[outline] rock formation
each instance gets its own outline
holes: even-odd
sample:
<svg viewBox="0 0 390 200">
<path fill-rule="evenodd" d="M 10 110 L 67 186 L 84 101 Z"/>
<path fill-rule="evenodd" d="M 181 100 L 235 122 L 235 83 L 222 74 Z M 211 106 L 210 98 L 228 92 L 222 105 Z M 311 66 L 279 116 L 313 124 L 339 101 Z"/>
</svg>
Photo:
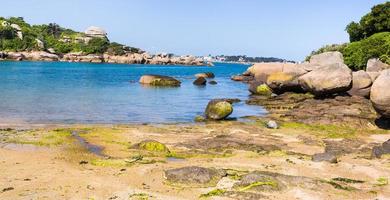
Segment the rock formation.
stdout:
<svg viewBox="0 0 390 200">
<path fill-rule="evenodd" d="M 219 120 L 226 119 L 233 111 L 233 107 L 231 103 L 225 100 L 215 99 L 216 100 L 211 100 L 208 104 L 205 113 L 207 119 L 215 120 Z"/>
<path fill-rule="evenodd" d="M 381 72 L 383 70 L 390 68 L 390 65 L 384 63 L 379 60 L 380 59 L 375 58 L 373 59 L 371 59 L 368 61 L 366 71 L 369 72 Z"/>
<path fill-rule="evenodd" d="M 139 82 L 142 84 L 150 85 L 153 86 L 172 87 L 179 87 L 181 84 L 181 82 L 172 77 L 159 75 L 145 75 L 141 77 Z"/>
<path fill-rule="evenodd" d="M 205 78 L 215 78 L 215 74 L 211 72 L 203 72 L 205 73 L 201 73 L 195 74 L 195 77 L 198 78 L 202 77 Z"/>
<path fill-rule="evenodd" d="M 336 64 L 332 64 L 319 68 L 308 73 L 298 78 L 299 83 L 304 90 L 309 92 L 317 96 L 324 96 L 333 94 L 338 93 L 342 93 L 348 91 L 352 86 L 352 71 L 346 65 L 337 63 Z"/>
<path fill-rule="evenodd" d="M 94 38 L 92 37 L 106 38 L 107 36 L 107 32 L 103 29 L 99 27 L 93 26 L 91 26 L 85 30 L 85 34 L 87 37 L 91 37 Z"/>
<path fill-rule="evenodd" d="M 376 111 L 384 117 L 389 118 L 390 118 L 390 92 L 389 88 L 390 82 L 390 69 L 389 69 L 382 71 L 380 75 L 374 82 L 371 88 L 371 94 L 370 98 L 373 105 Z"/>
<path fill-rule="evenodd" d="M 206 85 L 207 81 L 206 78 L 202 77 L 200 77 L 196 79 L 193 83 L 193 84 L 198 86 L 202 86 Z"/>
<path fill-rule="evenodd" d="M 360 96 L 364 97 L 369 98 L 370 94 L 371 87 L 373 82 L 369 74 L 366 72 L 362 70 L 355 72 L 352 73 L 353 79 L 353 83 L 352 88 L 348 93 L 353 96 Z"/>
</svg>

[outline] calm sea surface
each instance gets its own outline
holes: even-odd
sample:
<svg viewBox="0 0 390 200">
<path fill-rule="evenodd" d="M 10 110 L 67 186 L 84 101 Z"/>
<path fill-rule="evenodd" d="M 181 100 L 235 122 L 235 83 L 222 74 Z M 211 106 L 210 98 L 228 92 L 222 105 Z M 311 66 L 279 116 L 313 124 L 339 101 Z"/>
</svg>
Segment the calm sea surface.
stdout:
<svg viewBox="0 0 390 200">
<path fill-rule="evenodd" d="M 249 93 L 245 84 L 230 81 L 230 76 L 245 71 L 248 66 L 233 64 L 218 64 L 214 67 L 159 66 L 147 65 L 90 64 L 82 63 L 36 62 L 0 62 L 0 121 L 19 121 L 29 123 L 159 123 L 188 122 L 192 121 L 196 115 L 202 114 L 209 100 L 215 98 L 238 98 L 244 100 L 248 98 Z M 144 74 L 158 74 L 172 76 L 182 81 L 182 86 L 178 88 L 152 88 L 139 85 L 138 80 Z M 239 117 L 264 114 L 265 110 L 257 106 L 249 106 L 242 103 L 234 104 L 234 112 L 232 117 Z M 209 71 L 215 73 L 218 85 L 208 85 L 204 87 L 193 86 L 194 74 Z"/>
</svg>

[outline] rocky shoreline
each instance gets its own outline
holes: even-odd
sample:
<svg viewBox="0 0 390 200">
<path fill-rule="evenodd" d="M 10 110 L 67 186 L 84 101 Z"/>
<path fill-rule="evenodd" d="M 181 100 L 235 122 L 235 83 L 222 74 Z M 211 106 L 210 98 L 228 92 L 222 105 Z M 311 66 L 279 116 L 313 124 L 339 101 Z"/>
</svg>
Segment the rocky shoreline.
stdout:
<svg viewBox="0 0 390 200">
<path fill-rule="evenodd" d="M 90 54 L 88 55 L 81 53 L 56 54 L 43 51 L 34 51 L 32 52 L 0 52 L 0 60 L 25 61 L 23 60 L 32 61 L 49 61 L 72 62 L 99 63 L 105 63 L 128 64 L 140 64 L 163 65 L 180 65 L 197 66 L 201 66 L 212 65 L 212 63 L 205 62 L 203 59 L 192 56 L 176 56 L 165 54 L 161 54 L 153 55 L 146 53 L 127 53 L 124 55 L 118 56 L 113 56 L 106 53 L 104 54 Z"/>
<path fill-rule="evenodd" d="M 301 64 L 279 63 L 256 64 L 237 79 L 249 83 L 252 94 L 246 103 L 265 107 L 270 112 L 264 117 L 251 117 L 242 122 L 227 119 L 234 109 L 235 99 L 214 99 L 205 108 L 205 116 L 199 118 L 202 123 L 189 124 L 141 125 L 56 125 L 23 127 L 4 125 L 0 126 L 0 156 L 0 178 L 0 199 L 30 198 L 69 199 L 129 199 L 133 200 L 148 199 L 220 199 L 224 200 L 291 199 L 385 199 L 389 197 L 390 161 L 390 128 L 385 110 L 384 101 L 376 103 L 373 90 L 379 85 L 388 83 L 386 66 L 372 60 L 367 71 L 356 73 L 344 67 L 339 52 L 314 57 L 322 61 Z M 156 75 L 144 75 L 139 82 L 153 86 L 180 87 L 180 82 L 172 77 Z M 381 71 L 368 82 L 364 73 L 370 74 L 374 67 Z M 197 73 L 194 78 L 213 78 L 214 73 Z M 386 97 L 387 91 L 378 92 L 380 98 Z M 367 87 L 371 94 L 366 96 Z"/>
<path fill-rule="evenodd" d="M 390 66 L 382 62 L 378 59 L 371 59 L 368 61 L 366 71 L 362 70 L 354 72 L 344 64 L 343 55 L 339 52 L 328 52 L 313 56 L 309 62 L 300 64 L 288 63 L 260 63 L 254 65 L 241 75 L 233 76 L 231 80 L 240 81 L 250 84 L 249 89 L 252 94 L 265 97 L 272 97 L 289 92 L 300 94 L 309 93 L 318 99 L 323 99 L 334 98 L 339 96 L 362 97 L 370 100 L 374 109 L 384 118 L 390 117 L 390 93 L 387 88 L 390 81 Z"/>
</svg>

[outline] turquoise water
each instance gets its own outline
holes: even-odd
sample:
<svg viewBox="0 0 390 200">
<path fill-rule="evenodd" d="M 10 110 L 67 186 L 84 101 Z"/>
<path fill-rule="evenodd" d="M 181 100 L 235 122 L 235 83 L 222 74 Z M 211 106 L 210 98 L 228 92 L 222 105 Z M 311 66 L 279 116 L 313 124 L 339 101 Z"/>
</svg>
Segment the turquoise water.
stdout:
<svg viewBox="0 0 390 200">
<path fill-rule="evenodd" d="M 0 121 L 20 121 L 28 123 L 159 123 L 188 122 L 192 121 L 196 115 L 202 114 L 209 100 L 215 98 L 238 98 L 244 100 L 248 99 L 249 93 L 245 84 L 231 81 L 229 76 L 244 72 L 248 66 L 233 64 L 218 64 L 214 67 L 163 66 L 74 63 L 46 62 L 0 62 Z M 137 80 L 144 74 L 158 74 L 172 76 L 182 81 L 182 86 L 178 88 L 153 88 L 140 85 Z M 265 111 L 260 107 L 246 105 L 242 102 L 235 105 L 232 117 L 239 117 L 263 114 Z M 194 74 L 208 71 L 215 72 L 217 85 L 208 85 L 204 87 L 193 86 Z"/>
</svg>

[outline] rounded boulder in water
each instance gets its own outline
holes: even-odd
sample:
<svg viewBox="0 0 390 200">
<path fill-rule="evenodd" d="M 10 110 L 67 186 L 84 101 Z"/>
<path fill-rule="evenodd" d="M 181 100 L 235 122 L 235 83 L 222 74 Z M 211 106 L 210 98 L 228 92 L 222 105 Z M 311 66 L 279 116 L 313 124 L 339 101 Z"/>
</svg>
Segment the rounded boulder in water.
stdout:
<svg viewBox="0 0 390 200">
<path fill-rule="evenodd" d="M 199 73 L 194 76 L 197 78 L 202 78 L 200 77 L 207 78 L 215 78 L 215 74 L 211 72 L 206 72 L 202 73 Z"/>
<path fill-rule="evenodd" d="M 181 84 L 181 82 L 172 77 L 159 75 L 143 75 L 140 79 L 139 83 L 153 86 L 170 87 L 179 87 Z"/>
<path fill-rule="evenodd" d="M 202 86 L 206 85 L 207 81 L 205 78 L 201 77 L 197 78 L 193 83 L 193 84 L 198 86 Z"/>
<path fill-rule="evenodd" d="M 225 119 L 230 115 L 231 115 L 233 111 L 233 107 L 231 103 L 227 101 L 223 100 L 217 100 L 211 100 L 208 104 L 205 112 L 207 119 L 217 120 L 221 120 Z"/>
</svg>

